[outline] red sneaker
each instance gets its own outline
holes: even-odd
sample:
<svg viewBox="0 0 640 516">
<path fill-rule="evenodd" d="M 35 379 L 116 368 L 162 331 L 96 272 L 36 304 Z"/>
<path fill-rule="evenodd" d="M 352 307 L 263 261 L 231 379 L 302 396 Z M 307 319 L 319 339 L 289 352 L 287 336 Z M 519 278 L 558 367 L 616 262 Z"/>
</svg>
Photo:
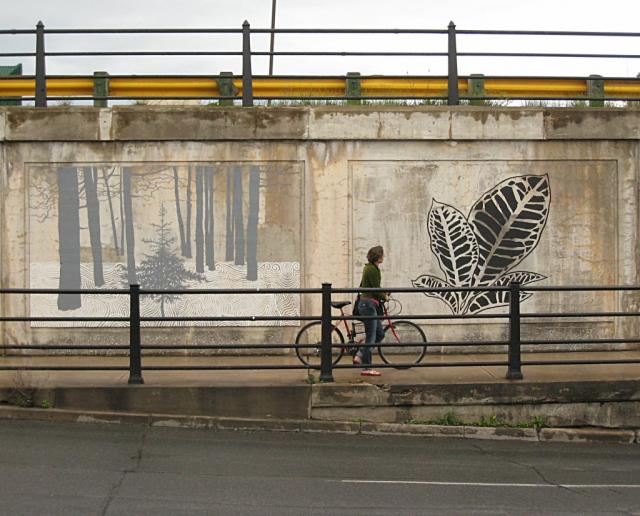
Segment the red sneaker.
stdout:
<svg viewBox="0 0 640 516">
<path fill-rule="evenodd" d="M 361 372 L 361 376 L 369 376 L 376 377 L 381 376 L 381 373 L 375 370 L 371 369 L 366 369 Z"/>
</svg>

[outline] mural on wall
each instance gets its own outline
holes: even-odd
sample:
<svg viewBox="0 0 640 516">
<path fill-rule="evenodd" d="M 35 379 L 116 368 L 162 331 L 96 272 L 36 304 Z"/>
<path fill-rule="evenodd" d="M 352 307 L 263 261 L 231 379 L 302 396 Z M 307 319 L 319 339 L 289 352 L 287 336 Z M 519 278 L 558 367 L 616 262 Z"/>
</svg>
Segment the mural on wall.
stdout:
<svg viewBox="0 0 640 516">
<path fill-rule="evenodd" d="M 431 248 L 445 277 L 443 278 L 425 274 L 412 281 L 414 286 L 424 288 L 437 288 L 483 286 L 501 286 L 516 282 L 526 285 L 547 278 L 535 272 L 513 270 L 537 245 L 548 218 L 550 203 L 550 188 L 548 174 L 516 176 L 506 179 L 485 193 L 475 202 L 467 217 L 453 206 L 433 200 L 428 217 L 428 230 L 431 242 Z M 508 305 L 508 291 L 488 291 L 484 292 L 442 292 L 424 293 L 429 297 L 437 298 L 444 302 L 454 314 L 473 314 L 484 310 Z M 521 302 L 534 295 L 529 292 L 521 292 Z"/>
<path fill-rule="evenodd" d="M 129 165 L 111 164 L 33 167 L 30 171 L 31 254 L 30 283 L 32 287 L 71 289 L 120 289 L 134 283 L 151 290 L 173 290 L 203 288 L 298 288 L 300 284 L 300 223 L 302 166 L 294 162 L 260 163 L 151 164 Z M 298 316 L 300 310 L 299 295 L 179 295 L 158 294 L 141 297 L 142 316 L 218 316 L 267 315 Z M 128 297 L 120 295 L 84 295 L 68 293 L 55 296 L 31 296 L 31 313 L 35 316 L 49 314 L 107 317 L 128 315 Z M 246 325 L 246 322 L 189 322 L 188 325 Z M 120 325 L 116 322 L 79 323 L 95 326 Z M 36 326 L 79 325 L 53 322 L 32 324 Z M 297 324 L 269 320 L 261 325 Z M 163 322 L 158 325 L 177 325 L 185 323 Z"/>
</svg>

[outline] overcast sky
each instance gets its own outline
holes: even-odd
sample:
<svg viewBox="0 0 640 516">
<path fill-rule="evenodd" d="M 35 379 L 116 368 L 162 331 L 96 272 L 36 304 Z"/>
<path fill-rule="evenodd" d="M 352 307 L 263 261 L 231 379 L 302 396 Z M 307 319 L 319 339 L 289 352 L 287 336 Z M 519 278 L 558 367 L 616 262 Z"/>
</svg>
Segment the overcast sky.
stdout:
<svg viewBox="0 0 640 516">
<path fill-rule="evenodd" d="M 402 28 L 445 29 L 451 20 L 461 29 L 570 30 L 640 32 L 640 0 L 608 0 L 604 2 L 589 0 L 536 0 L 529 2 L 514 0 L 277 0 L 276 26 L 282 28 Z M 254 28 L 270 27 L 271 0 L 114 0 L 105 3 L 88 0 L 4 0 L 1 29 L 31 29 L 40 20 L 49 28 L 239 28 L 246 18 Z M 240 57 L 140 57 L 120 58 L 70 57 L 47 59 L 47 72 L 51 74 L 90 74 L 95 70 L 106 70 L 113 74 L 216 74 L 222 71 L 241 72 Z M 569 75 L 582 76 L 596 73 L 607 76 L 635 77 L 640 71 L 640 59 L 460 58 L 460 74 L 479 73 L 498 75 Z M 47 35 L 47 51 L 102 50 L 241 50 L 240 35 L 221 36 L 205 35 L 192 36 L 172 35 L 153 36 Z M 351 70 L 365 74 L 446 74 L 446 58 L 315 57 L 302 58 L 275 57 L 275 74 L 343 74 Z M 507 37 L 458 36 L 458 51 L 519 51 L 640 54 L 640 38 Z M 446 36 L 404 35 L 349 36 L 327 35 L 276 35 L 276 50 L 316 50 L 446 51 Z M 34 50 L 33 36 L 0 35 L 3 52 Z M 33 73 L 33 61 L 28 58 L 0 58 L 0 64 L 23 62 L 25 74 Z M 254 35 L 252 41 L 253 50 L 268 50 L 268 36 Z M 268 58 L 254 58 L 254 73 L 268 73 Z"/>
</svg>

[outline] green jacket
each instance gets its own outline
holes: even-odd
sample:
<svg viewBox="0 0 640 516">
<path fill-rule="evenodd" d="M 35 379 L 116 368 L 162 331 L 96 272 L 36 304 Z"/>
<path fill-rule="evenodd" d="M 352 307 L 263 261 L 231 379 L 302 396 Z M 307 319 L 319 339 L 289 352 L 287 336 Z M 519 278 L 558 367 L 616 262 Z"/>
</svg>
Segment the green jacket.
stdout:
<svg viewBox="0 0 640 516">
<path fill-rule="evenodd" d="M 378 267 L 373 264 L 369 263 L 364 266 L 360 286 L 366 288 L 381 288 L 381 273 Z M 361 292 L 361 298 L 368 299 L 372 298 L 381 301 L 386 301 L 386 294 L 382 292 Z"/>
</svg>

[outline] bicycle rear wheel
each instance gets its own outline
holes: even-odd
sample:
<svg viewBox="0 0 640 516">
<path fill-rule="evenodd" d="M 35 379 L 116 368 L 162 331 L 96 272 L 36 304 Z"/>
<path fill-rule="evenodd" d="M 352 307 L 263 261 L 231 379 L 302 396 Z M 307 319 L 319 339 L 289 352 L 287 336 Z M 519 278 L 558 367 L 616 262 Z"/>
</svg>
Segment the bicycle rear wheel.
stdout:
<svg viewBox="0 0 640 516">
<path fill-rule="evenodd" d="M 295 342 L 296 348 L 295 348 L 297 356 L 303 364 L 313 367 L 320 367 L 321 361 L 321 321 L 315 321 L 306 325 L 298 332 Z M 344 352 L 344 337 L 338 328 L 334 327 L 331 334 L 332 342 L 332 365 L 337 364 Z"/>
<path fill-rule="evenodd" d="M 393 366 L 398 369 L 406 369 L 421 362 L 427 350 L 427 339 L 422 329 L 415 323 L 408 321 L 396 321 L 384 327 L 386 342 L 394 345 L 386 347 L 382 344 L 378 348 L 380 356 L 385 363 Z"/>
</svg>

